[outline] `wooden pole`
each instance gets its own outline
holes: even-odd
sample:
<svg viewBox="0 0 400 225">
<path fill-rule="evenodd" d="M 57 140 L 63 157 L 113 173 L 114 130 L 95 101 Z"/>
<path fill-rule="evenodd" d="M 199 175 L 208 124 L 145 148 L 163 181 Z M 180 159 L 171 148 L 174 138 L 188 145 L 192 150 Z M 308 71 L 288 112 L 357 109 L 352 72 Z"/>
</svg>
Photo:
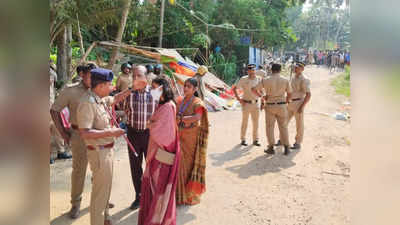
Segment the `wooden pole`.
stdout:
<svg viewBox="0 0 400 225">
<path fill-rule="evenodd" d="M 81 55 L 83 56 L 85 53 L 84 47 L 83 44 L 83 40 L 80 28 L 79 17 L 78 18 L 78 13 L 76 14 L 77 20 L 78 36 L 80 44 Z"/>
</svg>

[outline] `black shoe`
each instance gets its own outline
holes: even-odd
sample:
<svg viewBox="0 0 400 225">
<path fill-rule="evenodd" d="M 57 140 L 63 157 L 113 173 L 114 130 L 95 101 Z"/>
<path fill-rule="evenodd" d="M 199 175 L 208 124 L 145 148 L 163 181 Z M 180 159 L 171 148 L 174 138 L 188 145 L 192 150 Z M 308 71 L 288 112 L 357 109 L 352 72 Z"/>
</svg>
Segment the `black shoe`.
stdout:
<svg viewBox="0 0 400 225">
<path fill-rule="evenodd" d="M 258 147 L 262 145 L 257 141 L 259 140 L 257 140 L 253 142 L 253 145 L 258 146 Z"/>
<path fill-rule="evenodd" d="M 277 146 L 281 146 L 282 144 L 280 140 L 278 140 L 278 142 L 274 145 Z"/>
<path fill-rule="evenodd" d="M 242 142 L 241 140 L 241 145 L 244 146 L 248 146 L 248 145 L 244 139 Z"/>
<path fill-rule="evenodd" d="M 289 155 L 290 154 L 289 147 L 290 146 L 284 146 L 284 155 Z"/>
<path fill-rule="evenodd" d="M 275 150 L 274 150 L 273 146 L 269 146 L 271 147 L 267 147 L 269 148 L 263 151 L 268 154 L 273 154 L 271 155 L 275 154 Z"/>
<path fill-rule="evenodd" d="M 72 155 L 68 153 L 64 152 L 62 153 L 58 153 L 57 158 L 60 159 L 68 159 L 72 158 Z"/>
<path fill-rule="evenodd" d="M 55 163 L 54 159 L 50 159 L 50 164 L 54 164 Z"/>
<path fill-rule="evenodd" d="M 135 210 L 139 208 L 140 206 L 140 199 L 136 199 L 131 205 L 130 208 L 131 210 Z"/>
<path fill-rule="evenodd" d="M 69 212 L 68 214 L 71 219 L 75 219 L 79 217 L 80 213 L 80 207 L 79 205 L 77 206 L 73 206 Z"/>
<path fill-rule="evenodd" d="M 292 147 L 289 148 L 292 149 L 300 149 L 301 147 L 301 145 L 296 143 L 294 143 Z"/>
</svg>

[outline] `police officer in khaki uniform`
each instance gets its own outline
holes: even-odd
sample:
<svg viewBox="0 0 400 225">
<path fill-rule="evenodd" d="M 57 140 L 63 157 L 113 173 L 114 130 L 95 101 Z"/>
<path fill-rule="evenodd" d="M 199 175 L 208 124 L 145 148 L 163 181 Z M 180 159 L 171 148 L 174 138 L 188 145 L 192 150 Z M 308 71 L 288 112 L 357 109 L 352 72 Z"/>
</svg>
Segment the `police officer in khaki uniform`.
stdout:
<svg viewBox="0 0 400 225">
<path fill-rule="evenodd" d="M 71 201 L 72 207 L 69 213 L 70 218 L 76 218 L 79 216 L 80 206 L 86 173 L 87 165 L 88 161 L 87 160 L 86 147 L 79 135 L 77 123 L 77 110 L 81 97 L 87 92 L 90 85 L 90 75 L 89 66 L 81 65 L 77 67 L 78 74 L 82 79 L 82 81 L 69 87 L 63 89 L 55 101 L 50 110 L 53 121 L 58 131 L 63 138 L 66 144 L 71 143 L 71 149 L 73 158 L 72 161 L 71 188 Z M 66 107 L 68 107 L 70 115 L 71 130 L 64 129 L 60 112 Z"/>
<path fill-rule="evenodd" d="M 118 77 L 116 83 L 116 88 L 117 92 L 120 92 L 132 87 L 132 82 L 133 80 L 131 72 L 132 66 L 128 63 L 123 63 L 121 66 L 121 73 Z"/>
<path fill-rule="evenodd" d="M 261 81 L 260 77 L 256 76 L 255 69 L 256 65 L 252 64 L 247 65 L 248 75 L 241 78 L 238 83 L 233 89 L 237 100 L 241 103 L 242 107 L 242 112 L 241 139 L 241 145 L 247 146 L 246 139 L 246 134 L 248 123 L 248 119 L 250 115 L 252 119 L 253 131 L 253 145 L 261 146 L 258 141 L 259 137 L 258 130 L 259 117 L 260 109 L 260 94 L 256 94 L 252 92 L 252 88 L 258 85 Z M 237 88 L 243 89 L 243 95 L 241 99 L 239 96 L 237 90 Z"/>
<path fill-rule="evenodd" d="M 90 225 L 107 225 L 112 224 L 108 217 L 108 212 L 112 181 L 113 165 L 113 153 L 114 139 L 124 134 L 124 130 L 117 128 L 112 128 L 111 123 L 111 118 L 108 113 L 105 98 L 112 90 L 112 83 L 113 75 L 112 71 L 100 68 L 91 70 L 91 90 L 85 93 L 82 98 L 77 110 L 77 122 L 80 134 L 83 139 L 87 149 L 87 155 L 90 167 L 93 174 L 92 187 L 90 206 Z"/>
<path fill-rule="evenodd" d="M 268 147 L 264 152 L 270 154 L 276 154 L 273 147 L 275 142 L 274 135 L 275 121 L 277 121 L 280 133 L 280 136 L 285 149 L 283 154 L 287 155 L 290 153 L 289 150 L 288 125 L 288 115 L 287 104 L 291 98 L 291 94 L 292 90 L 288 80 L 280 76 L 281 68 L 281 64 L 273 64 L 271 69 L 273 74 L 267 78 L 263 79 L 256 87 L 252 88 L 253 93 L 257 94 L 259 90 L 264 90 L 265 94 L 266 94 L 265 99 L 266 103 L 265 108 L 266 130 L 267 137 L 268 141 Z"/>
<path fill-rule="evenodd" d="M 151 85 L 153 80 L 157 78 L 157 75 L 153 73 L 154 71 L 154 66 L 149 64 L 145 66 L 147 71 L 146 74 L 146 79 L 148 84 Z"/>
<path fill-rule="evenodd" d="M 295 77 L 291 81 L 291 86 L 293 91 L 291 101 L 288 106 L 289 118 L 289 122 L 294 115 L 296 122 L 296 132 L 295 143 L 291 149 L 301 149 L 301 144 L 303 140 L 304 130 L 304 107 L 309 101 L 311 97 L 310 84 L 310 80 L 301 73 L 304 71 L 305 64 L 301 62 L 297 62 L 295 68 Z"/>
</svg>

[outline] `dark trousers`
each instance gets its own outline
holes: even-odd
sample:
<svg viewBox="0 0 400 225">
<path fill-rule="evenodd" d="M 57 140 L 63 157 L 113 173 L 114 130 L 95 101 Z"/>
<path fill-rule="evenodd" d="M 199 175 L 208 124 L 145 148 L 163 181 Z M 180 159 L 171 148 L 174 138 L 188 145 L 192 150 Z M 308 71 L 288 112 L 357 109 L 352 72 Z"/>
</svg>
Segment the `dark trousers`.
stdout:
<svg viewBox="0 0 400 225">
<path fill-rule="evenodd" d="M 129 140 L 135 149 L 138 154 L 137 158 L 132 151 L 128 149 L 129 159 L 130 163 L 131 173 L 133 183 L 136 194 L 136 199 L 140 199 L 141 188 L 141 184 L 143 172 L 142 166 L 143 158 L 146 157 L 149 140 L 149 129 L 141 131 L 128 127 L 127 135 Z"/>
</svg>

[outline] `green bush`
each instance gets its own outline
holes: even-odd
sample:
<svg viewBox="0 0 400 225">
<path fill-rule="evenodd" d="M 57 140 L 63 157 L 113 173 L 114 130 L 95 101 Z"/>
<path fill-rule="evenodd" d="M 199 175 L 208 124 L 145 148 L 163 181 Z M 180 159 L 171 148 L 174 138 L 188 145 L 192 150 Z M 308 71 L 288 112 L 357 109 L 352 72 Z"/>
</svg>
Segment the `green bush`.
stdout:
<svg viewBox="0 0 400 225">
<path fill-rule="evenodd" d="M 57 62 L 57 55 L 55 54 L 50 54 L 50 59 L 55 65 Z"/>
<path fill-rule="evenodd" d="M 346 66 L 345 68 L 345 72 L 341 74 L 334 79 L 333 78 L 332 85 L 335 87 L 336 93 L 344 95 L 347 97 L 350 97 L 350 66 Z"/>
</svg>

